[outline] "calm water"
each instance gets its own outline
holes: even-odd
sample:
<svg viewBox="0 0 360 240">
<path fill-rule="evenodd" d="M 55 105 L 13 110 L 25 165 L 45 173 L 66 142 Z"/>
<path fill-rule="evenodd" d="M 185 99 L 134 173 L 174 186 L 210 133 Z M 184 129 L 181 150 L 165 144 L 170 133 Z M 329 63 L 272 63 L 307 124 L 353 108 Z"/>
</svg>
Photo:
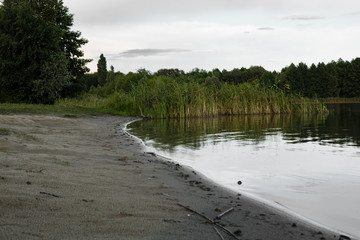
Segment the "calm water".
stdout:
<svg viewBox="0 0 360 240">
<path fill-rule="evenodd" d="M 190 166 L 217 182 L 236 191 L 246 192 L 262 199 L 279 204 L 305 217 L 325 225 L 352 234 L 360 238 L 360 104 L 338 104 L 329 106 L 331 113 L 326 116 L 309 116 L 291 115 L 227 117 L 208 119 L 184 120 L 161 120 L 141 121 L 133 123 L 128 126 L 128 131 L 143 140 L 148 150 L 172 159 L 182 164 Z M 241 185 L 236 184 L 240 179 L 244 183 Z"/>
</svg>

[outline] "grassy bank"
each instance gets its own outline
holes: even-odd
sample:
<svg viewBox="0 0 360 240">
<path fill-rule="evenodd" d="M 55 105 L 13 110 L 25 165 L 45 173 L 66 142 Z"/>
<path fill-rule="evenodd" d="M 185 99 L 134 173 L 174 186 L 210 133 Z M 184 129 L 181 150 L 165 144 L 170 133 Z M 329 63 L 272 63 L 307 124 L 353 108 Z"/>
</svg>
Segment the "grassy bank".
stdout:
<svg viewBox="0 0 360 240">
<path fill-rule="evenodd" d="M 304 113 L 308 114 L 328 112 L 323 103 L 313 99 L 308 99 L 287 93 L 277 88 L 269 88 L 261 86 L 255 82 L 236 84 L 208 80 L 202 81 L 188 79 L 177 79 L 172 77 L 154 76 L 149 79 L 144 77 L 131 82 L 117 81 L 110 82 L 105 86 L 94 88 L 87 93 L 75 98 L 60 99 L 53 105 L 11 104 L 0 104 L 0 113 L 11 113 L 52 114 L 68 116 L 91 115 L 103 113 L 127 116 L 139 116 L 153 118 L 188 118 L 211 117 L 227 115 L 272 114 Z"/>
<path fill-rule="evenodd" d="M 104 91 L 104 87 L 93 91 L 77 99 L 64 99 L 57 102 L 57 106 L 72 107 L 81 107 L 91 109 L 97 109 L 102 112 L 130 116 L 140 116 L 154 118 L 180 118 L 203 117 L 210 117 L 226 115 L 269 114 L 308 113 L 322 113 L 327 111 L 323 104 L 295 96 L 286 94 L 280 90 L 263 88 L 255 84 L 248 83 L 238 84 L 230 84 L 226 83 L 216 84 L 201 84 L 193 81 L 185 82 L 179 82 L 171 78 L 165 77 L 159 77 L 144 81 L 140 81 L 132 86 L 126 91 L 120 88 L 102 97 L 98 94 Z"/>
<path fill-rule="evenodd" d="M 63 116 L 68 117 L 75 117 L 83 115 L 96 115 L 101 113 L 101 109 L 97 109 L 93 107 L 89 107 L 81 106 L 81 104 L 64 105 L 64 104 L 47 105 L 37 104 L 22 104 L 4 103 L 0 103 L 0 114 L 51 114 Z"/>
</svg>

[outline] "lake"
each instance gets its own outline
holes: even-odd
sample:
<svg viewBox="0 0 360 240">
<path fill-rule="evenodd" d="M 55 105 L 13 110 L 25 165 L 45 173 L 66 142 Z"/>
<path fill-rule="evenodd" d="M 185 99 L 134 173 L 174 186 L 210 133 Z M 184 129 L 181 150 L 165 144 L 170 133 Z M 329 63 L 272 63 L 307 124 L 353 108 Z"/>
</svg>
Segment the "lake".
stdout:
<svg viewBox="0 0 360 240">
<path fill-rule="evenodd" d="M 272 204 L 284 207 L 301 216 L 326 226 L 360 237 L 360 104 L 334 104 L 328 106 L 330 113 L 325 115 L 257 115 L 234 117 L 224 117 L 200 119 L 164 120 L 154 120 L 134 122 L 127 127 L 128 132 L 140 138 L 150 151 L 169 158 L 183 165 L 189 166 L 224 186 L 233 190 L 249 194 L 257 198 Z M 243 182 L 240 186 L 237 181 Z"/>
</svg>

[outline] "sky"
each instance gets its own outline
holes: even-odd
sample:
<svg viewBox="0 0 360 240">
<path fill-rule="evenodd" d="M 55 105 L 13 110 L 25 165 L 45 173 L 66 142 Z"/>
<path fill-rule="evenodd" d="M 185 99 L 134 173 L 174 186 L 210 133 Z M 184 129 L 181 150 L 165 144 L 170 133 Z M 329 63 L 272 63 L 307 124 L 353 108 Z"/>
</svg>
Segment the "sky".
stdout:
<svg viewBox="0 0 360 240">
<path fill-rule="evenodd" d="M 301 62 L 311 65 L 313 63 L 336 61 L 340 58 L 350 60 L 360 56 L 360 0 L 180 0 L 105 0 L 99 1 L 63 0 L 64 4 L 74 16 L 73 30 L 81 31 L 83 37 L 90 41 L 82 48 L 86 58 L 94 59 L 88 66 L 92 72 L 97 71 L 97 63 L 101 53 L 106 57 L 108 68 L 112 65 L 116 71 L 127 72 L 144 68 L 153 72 L 165 68 L 177 68 L 187 71 L 197 68 L 208 70 L 216 68 L 229 70 L 242 67 L 261 66 L 270 71 L 278 71 L 292 63 L 297 64 Z"/>
</svg>

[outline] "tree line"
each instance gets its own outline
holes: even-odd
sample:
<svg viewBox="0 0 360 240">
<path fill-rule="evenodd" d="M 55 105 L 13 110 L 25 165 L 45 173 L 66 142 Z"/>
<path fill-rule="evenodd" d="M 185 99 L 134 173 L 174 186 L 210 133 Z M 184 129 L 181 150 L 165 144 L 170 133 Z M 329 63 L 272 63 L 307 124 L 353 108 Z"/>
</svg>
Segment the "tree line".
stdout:
<svg viewBox="0 0 360 240">
<path fill-rule="evenodd" d="M 313 64 L 309 67 L 305 64 L 301 63 L 296 66 L 293 64 L 285 68 L 279 73 L 276 74 L 278 83 L 280 83 L 280 87 L 292 93 L 307 97 L 318 97 L 322 98 L 333 97 L 343 97 L 345 98 L 360 97 L 360 58 L 356 58 L 351 61 L 338 60 L 337 62 L 333 61 L 327 64 L 323 63 Z"/>
<path fill-rule="evenodd" d="M 249 68 L 236 68 L 232 70 L 224 70 L 214 69 L 210 71 L 196 68 L 188 72 L 177 69 L 161 69 L 153 73 L 145 69 L 139 69 L 135 72 L 123 73 L 114 71 L 113 65 L 108 69 L 105 56 L 101 54 L 97 66 L 97 72 L 90 74 L 86 64 L 92 60 L 83 58 L 82 46 L 88 41 L 81 36 L 81 32 L 72 30 L 73 22 L 73 16 L 64 5 L 62 0 L 3 0 L 0 6 L 0 102 L 31 103 L 39 103 L 52 104 L 58 99 L 76 97 L 88 92 L 103 96 L 111 94 L 117 91 L 129 92 L 141 82 L 146 82 L 156 78 L 171 79 L 178 83 L 187 83 L 191 82 L 214 89 L 219 89 L 225 84 L 237 86 L 245 83 L 249 83 L 265 89 L 269 89 L 303 97 L 318 97 L 322 98 L 331 97 L 360 97 L 360 58 L 349 61 L 338 60 L 337 62 L 313 64 L 309 66 L 303 63 L 296 65 L 292 64 L 279 72 L 267 70 L 260 66 L 253 66 Z"/>
<path fill-rule="evenodd" d="M 96 83 L 90 86 L 88 93 L 72 101 L 63 101 L 63 103 L 77 106 L 96 107 L 107 112 L 124 115 L 149 117 L 154 118 L 184 118 L 211 117 L 225 115 L 234 115 L 284 113 L 323 113 L 327 111 L 323 105 L 316 101 L 310 101 L 295 94 L 288 93 L 280 88 L 271 84 L 265 85 L 266 80 L 272 79 L 277 74 L 266 71 L 263 67 L 255 67 L 236 69 L 231 71 L 215 69 L 211 71 L 202 70 L 197 68 L 187 72 L 177 69 L 161 69 L 154 73 L 142 68 L 126 74 L 115 72 L 112 66 L 107 70 L 106 57 L 102 54 L 98 62 L 98 72 L 93 74 L 87 74 L 88 83 Z"/>
<path fill-rule="evenodd" d="M 128 91 L 142 79 L 150 79 L 161 76 L 169 77 L 174 79 L 179 82 L 185 82 L 194 81 L 202 84 L 209 85 L 218 86 L 222 83 L 235 84 L 249 83 L 256 84 L 266 89 L 280 90 L 288 94 L 294 94 L 301 97 L 314 98 L 334 98 L 338 97 L 347 98 L 360 97 L 360 58 L 356 58 L 350 61 L 344 61 L 341 59 L 326 64 L 324 63 L 313 64 L 309 67 L 305 63 L 293 64 L 284 68 L 280 72 L 274 71 L 268 71 L 260 66 L 254 66 L 247 68 L 235 68 L 232 70 L 224 70 L 214 69 L 210 71 L 196 68 L 188 72 L 174 68 L 175 69 L 161 69 L 153 73 L 145 69 L 139 69 L 135 72 L 129 72 L 127 75 L 120 72 L 114 72 L 114 68 L 112 65 L 109 72 L 107 71 L 106 64 L 106 59 L 102 53 L 98 65 L 98 69 L 97 73 L 87 74 L 87 87 L 97 87 L 100 94 L 108 94 L 121 88 L 123 90 Z"/>
</svg>

